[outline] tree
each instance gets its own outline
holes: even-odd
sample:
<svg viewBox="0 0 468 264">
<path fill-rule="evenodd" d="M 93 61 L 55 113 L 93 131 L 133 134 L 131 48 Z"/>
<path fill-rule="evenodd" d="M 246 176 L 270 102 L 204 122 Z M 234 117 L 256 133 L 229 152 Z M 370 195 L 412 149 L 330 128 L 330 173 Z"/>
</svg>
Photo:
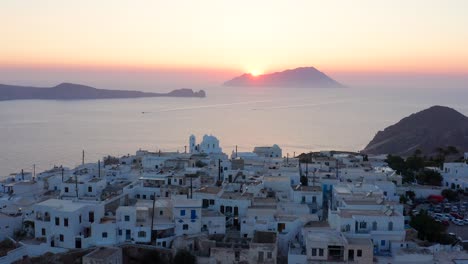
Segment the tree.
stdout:
<svg viewBox="0 0 468 264">
<path fill-rule="evenodd" d="M 412 217 L 410 223 L 411 226 L 418 231 L 418 238 L 422 240 L 427 240 L 430 242 L 440 242 L 444 241 L 444 235 L 446 228 L 443 224 L 436 222 L 433 218 L 428 215 L 426 211 L 421 210 L 419 214 Z"/>
<path fill-rule="evenodd" d="M 426 185 L 441 186 L 441 185 L 443 179 L 442 175 L 438 172 L 433 170 L 432 170 L 427 169 L 423 170 L 416 175 L 416 178 L 419 184 Z"/>
<path fill-rule="evenodd" d="M 452 155 L 459 154 L 459 150 L 456 147 L 452 146 L 448 146 L 446 150 L 446 153 L 450 155 Z"/>
<path fill-rule="evenodd" d="M 442 192 L 442 196 L 444 196 L 447 200 L 451 202 L 459 200 L 458 199 L 458 192 L 450 189 L 444 189 Z"/>
<path fill-rule="evenodd" d="M 413 154 L 414 157 L 418 157 L 418 156 L 422 155 L 422 151 L 420 149 L 416 149 Z"/>
<path fill-rule="evenodd" d="M 207 164 L 200 160 L 198 160 L 197 162 L 196 160 L 195 166 L 199 168 L 205 167 Z"/>
<path fill-rule="evenodd" d="M 391 168 L 396 171 L 396 172 L 401 174 L 402 173 L 407 170 L 406 163 L 405 165 L 405 160 L 401 157 L 400 156 L 388 155 L 386 160 L 385 161 L 388 165 Z"/>
<path fill-rule="evenodd" d="M 174 257 L 173 262 L 173 264 L 196 264 L 197 262 L 196 257 L 186 250 L 179 250 Z"/>
<path fill-rule="evenodd" d="M 405 195 L 407 195 L 405 196 L 412 200 L 414 200 L 414 199 L 416 195 L 414 191 L 406 191 Z"/>
<path fill-rule="evenodd" d="M 408 202 L 408 198 L 406 196 L 402 195 L 400 195 L 399 202 L 402 204 L 406 204 Z"/>
</svg>

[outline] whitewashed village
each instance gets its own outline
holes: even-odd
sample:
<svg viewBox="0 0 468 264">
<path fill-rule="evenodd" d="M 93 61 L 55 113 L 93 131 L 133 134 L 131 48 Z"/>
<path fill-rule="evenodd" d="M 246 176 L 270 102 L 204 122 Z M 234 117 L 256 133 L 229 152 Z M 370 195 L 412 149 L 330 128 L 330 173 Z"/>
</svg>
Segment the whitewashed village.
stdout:
<svg viewBox="0 0 468 264">
<path fill-rule="evenodd" d="M 191 135 L 184 152 L 138 151 L 134 154 L 121 157 L 106 157 L 93 163 L 85 163 L 75 168 L 56 166 L 40 173 L 23 171 L 13 174 L 0 184 L 0 238 L 3 242 L 0 263 L 11 263 L 50 254 L 60 255 L 72 252 L 88 252 L 78 259 L 83 263 L 124 263 L 123 248 L 134 247 L 157 251 L 163 255 L 174 256 L 180 251 L 188 252 L 196 258 L 197 263 L 286 263 L 290 264 L 311 263 L 458 263 L 456 259 L 468 259 L 463 247 L 463 240 L 458 233 L 445 231 L 453 239 L 449 244 L 425 241 L 411 225 L 411 218 L 423 213 L 428 215 L 438 223 L 463 230 L 468 221 L 460 218 L 468 206 L 461 200 L 450 203 L 443 197 L 443 189 L 468 191 L 468 153 L 462 161 L 444 163 L 442 168 L 432 167 L 426 169 L 438 171 L 443 176 L 442 187 L 403 182 L 403 175 L 387 165 L 387 155 L 374 156 L 355 153 L 324 151 L 298 157 L 293 153 L 284 153 L 279 145 L 255 147 L 251 152 L 239 152 L 235 149 L 223 152 L 218 138 L 205 134 L 201 140 Z"/>
</svg>

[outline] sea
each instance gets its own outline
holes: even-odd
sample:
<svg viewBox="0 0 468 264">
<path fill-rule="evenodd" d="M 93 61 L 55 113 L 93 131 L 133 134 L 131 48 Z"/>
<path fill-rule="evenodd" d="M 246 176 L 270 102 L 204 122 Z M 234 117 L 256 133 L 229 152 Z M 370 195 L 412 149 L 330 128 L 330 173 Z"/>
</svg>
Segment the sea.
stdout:
<svg viewBox="0 0 468 264">
<path fill-rule="evenodd" d="M 418 88 L 344 88 L 336 89 L 252 88 L 213 87 L 206 90 L 207 98 L 153 98 L 63 101 L 35 100 L 0 101 L 0 177 L 22 171 L 32 171 L 34 166 L 38 172 L 60 165 L 71 167 L 81 164 L 83 149 L 85 154 L 85 162 L 95 162 L 107 155 L 119 156 L 133 153 L 140 149 L 155 151 L 184 151 L 190 135 L 194 134 L 199 142 L 205 134 L 214 135 L 219 139 L 224 152 L 230 155 L 237 145 L 240 152 L 252 151 L 254 147 L 278 144 L 282 149 L 285 156 L 320 150 L 341 150 L 358 151 L 364 148 L 377 132 L 409 115 L 434 105 L 443 105 L 451 107 L 468 116 L 468 89 Z"/>
</svg>

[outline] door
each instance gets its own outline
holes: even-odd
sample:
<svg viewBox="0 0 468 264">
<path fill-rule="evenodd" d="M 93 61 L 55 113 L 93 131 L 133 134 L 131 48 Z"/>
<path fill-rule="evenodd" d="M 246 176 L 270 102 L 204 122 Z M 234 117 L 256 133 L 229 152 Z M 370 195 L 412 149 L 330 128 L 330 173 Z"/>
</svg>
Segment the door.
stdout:
<svg viewBox="0 0 468 264">
<path fill-rule="evenodd" d="M 354 261 L 354 250 L 349 250 L 348 253 L 348 260 L 350 261 Z"/>
<path fill-rule="evenodd" d="M 75 237 L 75 248 L 79 249 L 82 248 L 82 243 L 81 238 L 77 237 L 76 239 Z"/>
<path fill-rule="evenodd" d="M 126 240 L 131 240 L 131 230 L 127 229 L 126 232 Z"/>
</svg>

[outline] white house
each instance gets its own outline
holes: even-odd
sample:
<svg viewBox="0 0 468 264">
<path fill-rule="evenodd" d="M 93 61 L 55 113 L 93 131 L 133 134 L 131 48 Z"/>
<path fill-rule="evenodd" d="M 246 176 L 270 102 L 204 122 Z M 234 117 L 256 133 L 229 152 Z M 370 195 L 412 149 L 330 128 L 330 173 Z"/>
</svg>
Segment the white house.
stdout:
<svg viewBox="0 0 468 264">
<path fill-rule="evenodd" d="M 51 247 L 59 247 L 71 249 L 76 248 L 86 248 L 94 244 L 91 234 L 91 223 L 98 221 L 104 216 L 104 208 L 103 204 L 80 201 L 50 199 L 34 205 L 35 219 L 35 238 L 44 237 Z"/>
</svg>

